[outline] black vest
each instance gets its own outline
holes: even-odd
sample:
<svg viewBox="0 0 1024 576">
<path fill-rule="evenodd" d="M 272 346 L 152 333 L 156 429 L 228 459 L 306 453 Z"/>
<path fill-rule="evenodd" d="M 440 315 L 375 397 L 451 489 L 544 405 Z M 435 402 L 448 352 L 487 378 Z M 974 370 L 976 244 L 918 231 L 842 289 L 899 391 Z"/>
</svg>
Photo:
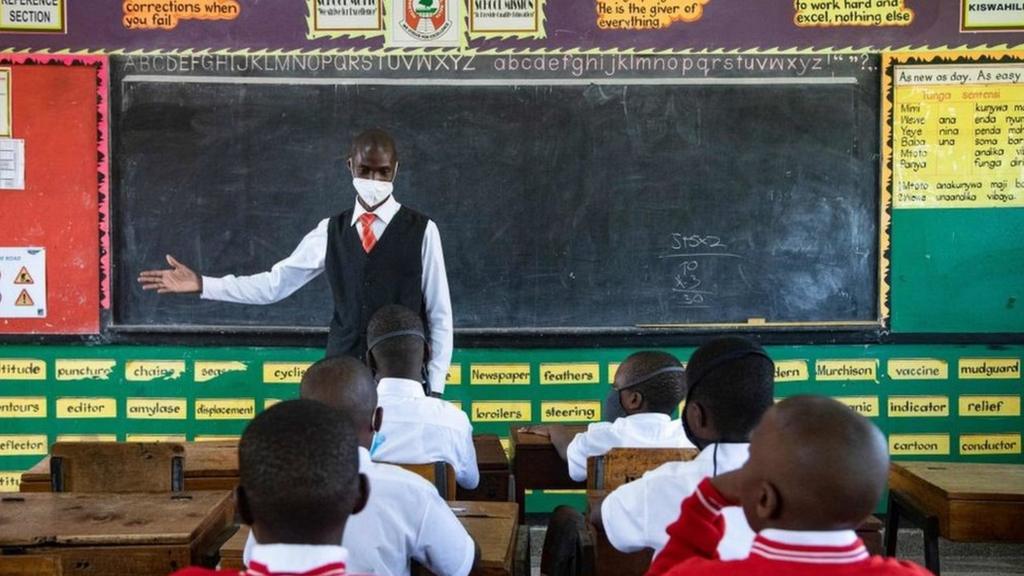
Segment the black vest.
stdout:
<svg viewBox="0 0 1024 576">
<path fill-rule="evenodd" d="M 330 327 L 326 356 L 349 355 L 362 359 L 366 351 L 366 331 L 369 319 L 380 308 L 389 304 L 400 304 L 420 314 L 426 327 L 424 299 L 422 291 L 422 246 L 428 217 L 403 206 L 398 210 L 369 254 L 364 251 L 359 232 L 360 224 L 352 225 L 352 209 L 330 219 L 328 230 L 325 269 L 333 296 L 335 308 Z"/>
</svg>

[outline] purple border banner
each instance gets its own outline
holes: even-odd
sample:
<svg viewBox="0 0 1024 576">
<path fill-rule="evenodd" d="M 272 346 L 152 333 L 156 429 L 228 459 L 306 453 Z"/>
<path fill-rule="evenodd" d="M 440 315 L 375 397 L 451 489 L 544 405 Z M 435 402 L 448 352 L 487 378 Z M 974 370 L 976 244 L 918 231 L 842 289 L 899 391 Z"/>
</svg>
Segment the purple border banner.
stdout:
<svg viewBox="0 0 1024 576">
<path fill-rule="evenodd" d="M 686 51 L 715 50 L 879 50 L 887 48 L 958 47 L 1024 47 L 1024 32 L 960 32 L 961 0 L 905 0 L 906 7 L 915 13 L 909 26 L 798 27 L 793 23 L 796 10 L 794 0 L 710 0 L 703 6 L 703 16 L 694 23 L 678 22 L 665 29 L 648 31 L 602 30 L 596 26 L 596 0 L 548 0 L 545 4 L 547 38 L 542 40 L 480 39 L 468 42 L 470 50 L 663 50 Z M 233 21 L 186 20 L 172 30 L 127 30 L 122 24 L 122 0 L 67 0 L 68 30 L 66 34 L 0 34 L 0 49 L 67 50 L 113 51 L 118 50 L 334 50 L 383 49 L 383 39 L 308 38 L 305 0 L 240 0 L 241 14 Z"/>
</svg>

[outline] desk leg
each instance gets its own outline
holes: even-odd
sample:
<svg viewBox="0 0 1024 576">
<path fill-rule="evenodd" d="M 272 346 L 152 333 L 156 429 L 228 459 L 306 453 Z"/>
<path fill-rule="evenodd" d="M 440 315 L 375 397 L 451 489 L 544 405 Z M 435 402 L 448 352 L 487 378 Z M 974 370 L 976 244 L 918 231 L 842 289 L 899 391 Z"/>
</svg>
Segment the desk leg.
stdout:
<svg viewBox="0 0 1024 576">
<path fill-rule="evenodd" d="M 900 515 L 899 506 L 897 500 L 893 496 L 892 492 L 889 492 L 887 514 L 885 529 L 885 555 L 888 557 L 895 557 L 897 546 L 897 540 L 899 527 Z"/>
<path fill-rule="evenodd" d="M 936 517 L 931 516 L 924 519 L 923 524 L 925 567 L 936 576 L 940 576 L 939 546 L 938 548 L 938 525 Z"/>
<path fill-rule="evenodd" d="M 519 523 L 521 525 L 526 525 L 525 516 L 525 507 L 526 489 L 519 482 L 515 482 L 515 489 L 516 501 L 518 505 Z"/>
</svg>

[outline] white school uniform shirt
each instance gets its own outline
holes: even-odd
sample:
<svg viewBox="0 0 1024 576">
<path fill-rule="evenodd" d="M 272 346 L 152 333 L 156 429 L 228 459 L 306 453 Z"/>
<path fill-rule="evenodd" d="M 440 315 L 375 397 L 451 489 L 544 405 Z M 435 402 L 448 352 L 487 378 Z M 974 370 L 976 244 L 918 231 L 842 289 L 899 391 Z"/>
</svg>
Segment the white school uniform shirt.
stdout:
<svg viewBox="0 0 1024 576">
<path fill-rule="evenodd" d="M 715 443 L 702 450 L 695 460 L 687 462 L 670 462 L 644 474 L 641 478 L 620 487 L 608 494 L 601 506 L 602 523 L 609 542 L 618 550 L 629 553 L 652 547 L 659 554 L 668 541 L 667 527 L 680 517 L 682 501 L 693 493 L 702 479 L 715 474 L 715 459 L 719 475 L 739 468 L 749 459 L 749 443 L 719 443 L 715 457 Z M 723 510 L 725 533 L 717 549 L 722 560 L 734 560 L 747 558 L 755 536 L 740 507 L 728 507 Z"/>
<path fill-rule="evenodd" d="M 400 467 L 372 462 L 368 449 L 359 448 L 360 471 L 369 478 L 370 496 L 366 506 L 361 512 L 350 517 L 345 529 L 342 542 L 348 551 L 348 572 L 395 576 L 409 576 L 411 568 L 411 560 L 415 560 L 438 576 L 467 576 L 474 562 L 475 543 L 433 485 L 421 477 Z M 243 554 L 243 561 L 248 565 L 253 549 L 259 548 L 250 532 Z"/>
<path fill-rule="evenodd" d="M 618 418 L 612 423 L 605 422 L 593 423 L 588 426 L 587 431 L 576 435 L 567 448 L 568 471 L 571 478 L 576 481 L 585 481 L 587 477 L 587 458 L 594 456 L 600 456 L 615 448 L 693 448 L 693 445 L 686 436 L 680 422 L 667 415 L 658 413 L 640 413 Z"/>
<path fill-rule="evenodd" d="M 329 219 L 324 219 L 302 239 L 291 255 L 275 264 L 269 271 L 246 276 L 202 277 L 203 289 L 201 295 L 203 299 L 246 304 L 271 304 L 284 299 L 321 274 L 325 268 Z M 443 393 L 453 348 L 453 325 L 451 301 L 440 235 L 434 222 L 429 220 L 426 226 L 421 249 L 422 273 L 422 289 L 429 332 L 431 354 L 428 367 L 428 378 L 432 392 Z M 370 227 L 378 240 L 401 206 L 391 195 L 385 202 L 373 212 L 377 215 Z M 367 211 L 356 201 L 350 226 L 356 226 L 361 234 L 363 225 L 358 218 Z"/>
<path fill-rule="evenodd" d="M 458 485 L 468 489 L 477 488 L 479 481 L 479 473 L 473 439 L 472 427 L 465 413 L 446 401 L 426 396 L 423 385 L 417 381 L 397 378 L 383 378 L 377 383 L 378 404 L 383 410 L 383 420 L 381 428 L 375 436 L 371 452 L 374 461 L 398 464 L 423 464 L 442 461 L 452 465 Z"/>
<path fill-rule="evenodd" d="M 323 545 L 275 544 L 261 545 L 255 544 L 250 532 L 251 548 L 248 541 L 244 553 L 248 555 L 245 559 L 246 566 L 251 561 L 259 565 L 261 569 L 252 573 L 265 574 L 301 574 L 321 570 L 325 576 L 343 575 L 352 572 L 348 569 L 349 555 L 346 549 L 340 546 Z M 330 566 L 337 566 L 335 570 L 326 571 Z"/>
</svg>

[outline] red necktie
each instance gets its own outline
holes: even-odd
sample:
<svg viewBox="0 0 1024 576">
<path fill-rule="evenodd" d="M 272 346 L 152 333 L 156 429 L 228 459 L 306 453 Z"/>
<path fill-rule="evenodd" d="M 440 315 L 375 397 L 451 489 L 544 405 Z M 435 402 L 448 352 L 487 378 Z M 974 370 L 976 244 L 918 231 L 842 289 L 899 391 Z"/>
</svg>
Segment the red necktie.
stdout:
<svg viewBox="0 0 1024 576">
<path fill-rule="evenodd" d="M 361 235 L 362 246 L 367 254 L 372 250 L 376 243 L 377 239 L 372 229 L 372 224 L 377 216 L 374 213 L 366 212 L 359 217 L 362 226 Z"/>
</svg>

